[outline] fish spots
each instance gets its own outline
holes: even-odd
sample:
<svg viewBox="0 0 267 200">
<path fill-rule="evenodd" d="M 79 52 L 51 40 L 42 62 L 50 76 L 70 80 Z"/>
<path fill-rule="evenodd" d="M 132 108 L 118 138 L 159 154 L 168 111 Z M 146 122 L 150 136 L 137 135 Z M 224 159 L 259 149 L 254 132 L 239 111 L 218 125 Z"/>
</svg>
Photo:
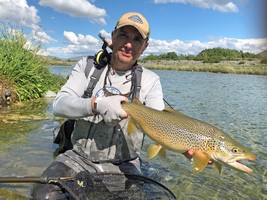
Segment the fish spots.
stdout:
<svg viewBox="0 0 267 200">
<path fill-rule="evenodd" d="M 212 140 L 207 141 L 207 148 L 210 150 L 215 151 L 216 149 L 216 147 L 218 147 L 219 142 L 215 140 L 210 139 Z"/>
</svg>

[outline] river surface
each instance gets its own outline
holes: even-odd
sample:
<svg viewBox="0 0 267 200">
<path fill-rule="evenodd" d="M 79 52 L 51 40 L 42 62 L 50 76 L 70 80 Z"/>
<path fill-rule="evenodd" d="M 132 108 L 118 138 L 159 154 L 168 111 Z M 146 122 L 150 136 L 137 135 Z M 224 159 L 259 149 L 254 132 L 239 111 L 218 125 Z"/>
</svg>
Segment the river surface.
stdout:
<svg viewBox="0 0 267 200">
<path fill-rule="evenodd" d="M 267 82 L 267 77 L 263 76 L 223 74 L 154 70 L 160 76 L 166 100 L 174 108 L 188 115 L 202 120 L 214 125 L 239 141 L 257 155 L 256 161 L 248 161 L 242 162 L 254 170 L 254 174 L 248 174 L 225 167 L 220 175 L 215 167 L 210 165 L 199 174 L 195 175 L 191 172 L 190 162 L 182 155 L 168 151 L 166 158 L 157 157 L 148 161 L 145 156 L 147 147 L 151 141 L 146 140 L 142 154 L 144 165 L 145 175 L 160 182 L 169 188 L 180 199 L 267 199 Z M 22 106 L 11 107 L 19 117 L 11 119 L 8 112 L 1 114 L 0 123 L 0 176 L 39 176 L 53 159 L 53 153 L 57 147 L 52 142 L 52 131 L 59 123 L 59 118 L 52 116 L 52 97 L 26 103 Z M 0 184 L 0 199 L 28 199 L 32 184 Z M 52 72 L 66 76 L 70 73 L 71 67 L 51 67 Z"/>
</svg>

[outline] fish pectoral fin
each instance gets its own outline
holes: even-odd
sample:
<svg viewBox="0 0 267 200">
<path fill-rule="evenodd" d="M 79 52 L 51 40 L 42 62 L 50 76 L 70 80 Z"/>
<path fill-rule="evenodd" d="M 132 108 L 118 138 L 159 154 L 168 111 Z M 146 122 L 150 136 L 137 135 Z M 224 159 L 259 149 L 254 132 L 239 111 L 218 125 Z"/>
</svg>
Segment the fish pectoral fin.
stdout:
<svg viewBox="0 0 267 200">
<path fill-rule="evenodd" d="M 162 152 L 161 151 L 162 147 L 163 146 L 156 144 L 152 145 L 150 145 L 148 149 L 147 155 L 148 159 L 151 159 L 154 158 L 159 152 L 161 156 Z M 166 151 L 164 150 L 162 150 L 162 151 Z M 166 152 L 165 153 L 166 155 Z"/>
<path fill-rule="evenodd" d="M 159 152 L 159 154 L 160 156 L 165 158 L 166 156 L 166 149 L 162 147 Z"/>
<path fill-rule="evenodd" d="M 192 156 L 192 170 L 194 174 L 197 174 L 204 170 L 204 169 L 207 165 L 210 159 L 204 152 L 196 150 L 196 152 L 195 150 Z"/>
<path fill-rule="evenodd" d="M 131 135 L 136 132 L 138 128 L 136 126 L 134 122 L 132 117 L 129 117 L 128 126 L 127 130 L 128 128 L 128 135 Z"/>
<path fill-rule="evenodd" d="M 222 165 L 218 162 L 214 161 L 212 162 L 216 165 L 215 166 L 218 170 L 219 174 L 221 174 L 222 170 Z"/>
</svg>

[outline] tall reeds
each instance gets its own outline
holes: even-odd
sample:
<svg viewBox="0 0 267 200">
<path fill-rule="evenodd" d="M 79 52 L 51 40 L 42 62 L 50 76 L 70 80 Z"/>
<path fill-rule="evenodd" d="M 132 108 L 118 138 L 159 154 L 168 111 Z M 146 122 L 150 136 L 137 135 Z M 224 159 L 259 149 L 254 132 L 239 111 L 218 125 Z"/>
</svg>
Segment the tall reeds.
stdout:
<svg viewBox="0 0 267 200">
<path fill-rule="evenodd" d="M 0 32 L 0 75 L 1 79 L 6 79 L 13 83 L 15 88 L 15 91 L 20 101 L 39 98 L 43 96 L 49 90 L 57 91 L 60 87 L 65 81 L 65 79 L 51 73 L 47 67 L 47 63 L 46 59 L 42 56 L 38 55 L 38 53 L 41 49 L 41 45 L 33 45 L 29 43 L 28 39 L 23 32 L 23 30 L 16 30 L 8 25 L 2 24 Z"/>
</svg>

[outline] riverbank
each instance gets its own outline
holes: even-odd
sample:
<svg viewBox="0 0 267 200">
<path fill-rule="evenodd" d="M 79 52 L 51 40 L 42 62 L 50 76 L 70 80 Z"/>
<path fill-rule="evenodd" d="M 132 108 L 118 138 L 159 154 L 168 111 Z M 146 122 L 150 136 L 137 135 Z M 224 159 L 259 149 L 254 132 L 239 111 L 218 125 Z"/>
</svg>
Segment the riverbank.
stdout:
<svg viewBox="0 0 267 200">
<path fill-rule="evenodd" d="M 202 61 L 186 60 L 159 60 L 155 61 L 141 61 L 140 63 L 145 67 L 149 69 L 166 70 L 186 71 L 207 72 L 217 73 L 236 74 L 240 74 L 261 75 L 267 75 L 267 64 L 263 64 L 262 65 L 261 60 L 233 61 L 222 61 L 218 63 L 203 63 Z"/>
</svg>

